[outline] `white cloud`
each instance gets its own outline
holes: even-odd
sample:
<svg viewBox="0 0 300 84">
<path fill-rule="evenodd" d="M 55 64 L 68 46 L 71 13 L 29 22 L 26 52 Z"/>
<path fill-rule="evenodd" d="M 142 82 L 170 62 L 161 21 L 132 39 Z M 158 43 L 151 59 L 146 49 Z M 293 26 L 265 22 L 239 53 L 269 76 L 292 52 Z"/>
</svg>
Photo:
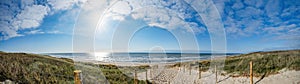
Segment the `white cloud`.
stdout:
<svg viewBox="0 0 300 84">
<path fill-rule="evenodd" d="M 299 45 L 300 37 L 300 28 L 295 25 L 297 24 L 291 24 L 289 25 L 284 25 L 273 27 L 264 28 L 263 31 L 264 32 L 266 32 L 266 35 L 273 40 L 283 40 L 289 42 L 288 45 L 291 45 L 292 47 L 296 47 L 295 45 Z M 298 46 L 297 46 L 298 49 L 300 47 Z"/>
<path fill-rule="evenodd" d="M 21 0 L 21 7 L 24 8 L 27 6 L 33 5 L 34 4 L 34 0 Z"/>
<path fill-rule="evenodd" d="M 50 5 L 52 9 L 57 10 L 67 10 L 72 9 L 74 5 L 82 4 L 83 3 L 87 1 L 88 0 L 47 0 L 48 4 Z"/>
<path fill-rule="evenodd" d="M 282 3 L 278 0 L 269 0 L 265 7 L 266 12 L 269 17 L 271 18 L 275 16 L 280 14 L 281 8 L 280 3 Z"/>
<path fill-rule="evenodd" d="M 288 33 L 289 30 L 293 30 L 298 27 L 297 26 L 297 25 L 292 23 L 298 23 L 299 21 L 294 19 L 298 16 L 296 12 L 297 10 L 298 12 L 295 2 L 285 1 L 272 0 L 266 1 L 261 0 L 255 1 L 248 0 L 241 2 L 237 1 L 230 4 L 225 4 L 224 7 L 230 7 L 225 9 L 224 8 L 225 13 L 223 17 L 223 21 L 225 26 L 227 35 L 230 37 L 239 37 L 237 38 L 259 35 L 264 35 L 274 37 L 278 37 L 278 38 L 290 36 L 291 37 L 295 37 L 296 35 Z M 225 3 L 225 1 L 222 2 Z"/>
<path fill-rule="evenodd" d="M 169 15 L 168 12 L 172 12 L 165 9 L 154 7 L 147 7 L 145 8 L 134 11 L 131 15 L 134 19 L 142 19 L 146 21 L 149 25 L 154 26 L 158 26 L 164 28 L 168 28 L 167 23 L 172 24 L 174 22 L 179 22 L 179 18 L 178 17 Z"/>
<path fill-rule="evenodd" d="M 0 23 L 2 30 L 0 30 L 1 34 L 3 35 L 1 38 L 1 40 L 5 40 L 11 38 L 19 36 L 24 36 L 18 33 L 19 30 L 34 28 L 38 27 L 42 21 L 45 16 L 46 14 L 47 16 L 48 7 L 40 5 L 33 5 L 27 6 L 23 9 L 25 10 L 18 9 L 16 9 L 15 7 L 15 3 L 9 3 L 5 5 L 9 5 L 13 8 L 15 8 L 15 9 L 14 10 L 10 9 L 3 9 L 3 15 L 0 19 L 2 22 Z M 20 10 L 20 13 L 14 11 L 18 11 Z M 2 7 L 5 8 L 5 6 L 1 5 Z M 31 4 L 31 1 L 30 3 L 27 4 Z"/>
<path fill-rule="evenodd" d="M 98 26 L 98 22 L 101 17 L 101 15 L 104 13 L 105 9 L 107 6 L 108 2 L 104 0 L 88 0 L 81 9 L 79 16 L 78 14 L 78 19 L 76 23 L 76 26 L 74 28 L 74 33 L 75 31 L 77 37 L 77 35 L 79 36 L 91 37 L 93 36 L 90 36 L 94 34 L 92 33 L 96 31 L 94 30 L 96 26 L 97 24 Z M 106 18 L 104 17 L 102 17 L 102 18 Z"/>
<path fill-rule="evenodd" d="M 183 1 L 177 0 L 171 1 L 165 2 L 167 1 L 153 0 L 138 1 L 134 0 L 126 0 L 122 1 L 119 1 L 115 4 L 113 4 L 107 15 L 111 17 L 112 19 L 121 21 L 125 19 L 123 17 L 130 16 L 135 19 L 141 19 L 145 21 L 149 26 L 155 26 L 163 28 L 170 30 L 177 29 L 184 29 L 185 31 L 192 32 L 192 30 L 196 31 L 196 33 L 200 33 L 204 31 L 205 31 L 204 27 L 199 27 L 197 23 L 195 22 L 191 22 L 185 21 L 185 19 L 190 18 L 191 18 L 195 15 L 190 14 L 191 8 L 188 7 L 188 5 L 183 3 Z M 189 28 L 193 29 L 191 30 L 187 29 Z"/>
<path fill-rule="evenodd" d="M 263 29 L 263 31 L 269 33 L 267 34 L 274 35 L 274 34 L 277 35 L 281 35 L 295 33 L 290 31 L 298 31 L 299 27 L 298 29 L 297 26 L 295 24 L 291 24 L 289 25 L 284 25 L 273 27 L 268 27 Z"/>
<path fill-rule="evenodd" d="M 129 3 L 124 1 L 120 1 L 118 2 L 114 5 L 114 6 L 110 8 L 112 10 L 109 12 L 117 13 L 122 15 L 126 15 L 130 14 L 130 13 L 132 9 L 129 4 Z"/>
<path fill-rule="evenodd" d="M 188 32 L 203 33 L 201 32 L 205 31 L 205 27 L 203 30 L 203 27 L 199 27 L 197 23 L 193 22 L 189 22 L 184 20 L 185 19 L 179 16 L 173 11 L 168 9 L 149 7 L 147 7 L 147 8 L 136 11 L 133 12 L 132 17 L 136 19 L 142 19 L 147 22 L 149 26 L 156 26 L 162 28 L 164 28 L 170 30 L 182 29 Z M 190 28 L 192 29 L 189 29 Z"/>
<path fill-rule="evenodd" d="M 264 0 L 244 0 L 244 4 L 249 5 L 249 6 L 259 8 L 265 5 L 266 4 Z M 269 1 L 270 1 L 271 0 L 269 0 Z"/>
<path fill-rule="evenodd" d="M 39 29 L 37 30 L 32 30 L 24 33 L 29 34 L 59 34 L 63 33 L 63 32 L 56 30 L 51 31 L 47 31 L 45 32 Z"/>
<path fill-rule="evenodd" d="M 244 7 L 243 3 L 239 0 L 236 1 L 238 2 L 234 3 L 234 5 L 232 7 L 233 9 L 238 10 L 243 8 Z"/>
<path fill-rule="evenodd" d="M 259 9 L 252 7 L 246 7 L 245 9 L 241 10 L 235 11 L 237 17 L 238 16 L 240 18 L 260 18 L 260 17 L 263 13 L 264 12 Z"/>
<path fill-rule="evenodd" d="M 73 0 L 47 0 L 50 5 L 50 7 L 51 5 L 53 9 L 58 10 L 64 10 L 71 9 L 74 4 Z"/>
<path fill-rule="evenodd" d="M 48 9 L 49 11 L 48 7 L 40 5 L 35 5 L 31 6 L 27 6 L 23 11 L 22 10 L 20 14 L 17 14 L 17 16 L 14 21 L 13 24 L 14 27 L 19 29 L 34 28 L 38 27 L 43 20 L 43 19 L 47 14 Z"/>
<path fill-rule="evenodd" d="M 10 38 L 14 37 L 23 36 L 19 34 L 16 32 L 16 29 L 13 29 L 10 25 L 10 24 L 4 21 L 0 21 L 0 25 L 1 23 L 0 28 L 0 32 L 2 36 L 1 35 L 0 40 L 6 40 Z"/>
<path fill-rule="evenodd" d="M 235 38 L 239 36 L 247 36 L 247 34 L 245 34 L 245 32 L 240 28 L 238 27 L 241 26 L 237 24 L 239 23 L 236 23 L 234 19 L 230 17 L 226 17 L 226 22 L 225 20 L 224 24 L 226 27 L 226 33 L 231 36 L 235 37 Z"/>
<path fill-rule="evenodd" d="M 125 19 L 126 15 L 129 15 L 131 13 L 132 9 L 129 4 L 129 2 L 123 1 L 119 1 L 115 3 L 114 6 L 110 7 L 105 15 L 105 17 L 112 17 L 113 20 L 117 20 L 121 21 Z"/>
<path fill-rule="evenodd" d="M 50 14 L 54 14 L 56 10 L 57 11 L 64 10 L 68 10 L 72 8 L 74 6 L 81 5 L 87 0 L 50 0 L 48 1 L 49 3 L 41 1 L 39 3 L 35 3 L 39 1 L 27 0 L 16 1 L 12 0 L 3 0 L 5 1 L 0 1 L 0 11 L 1 9 L 0 18 L 0 27 L 1 25 L 0 33 L 1 35 L 0 40 L 7 40 L 7 39 L 19 36 L 25 36 L 21 34 L 33 34 L 38 33 L 35 31 L 39 31 L 41 30 L 37 29 L 41 24 L 46 16 Z M 26 33 L 27 32 L 22 33 L 19 31 L 23 30 L 27 30 L 28 29 L 32 30 L 32 32 Z"/>
<path fill-rule="evenodd" d="M 257 1 L 255 5 L 257 8 L 261 8 L 262 7 L 266 4 L 264 0 L 258 0 Z M 252 1 L 256 1 L 256 0 L 254 0 Z"/>
<path fill-rule="evenodd" d="M 56 30 L 52 31 L 49 31 L 46 33 L 51 34 L 59 34 L 63 32 Z"/>
<path fill-rule="evenodd" d="M 31 30 L 33 31 L 25 32 L 27 34 L 42 34 L 46 33 L 40 30 Z"/>
</svg>

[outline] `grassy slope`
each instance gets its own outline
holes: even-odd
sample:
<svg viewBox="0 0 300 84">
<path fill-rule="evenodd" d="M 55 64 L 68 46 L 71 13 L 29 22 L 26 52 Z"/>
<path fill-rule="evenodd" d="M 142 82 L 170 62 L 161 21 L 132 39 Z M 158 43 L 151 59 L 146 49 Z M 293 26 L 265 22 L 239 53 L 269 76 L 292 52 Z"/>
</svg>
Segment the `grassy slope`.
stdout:
<svg viewBox="0 0 300 84">
<path fill-rule="evenodd" d="M 73 72 L 74 68 L 73 61 L 69 59 L 60 59 L 48 56 L 43 56 L 31 54 L 21 53 L 5 53 L 1 52 L 0 55 L 0 81 L 5 81 L 3 80 L 9 79 L 15 82 L 22 83 L 35 83 L 33 84 L 40 83 L 72 83 L 73 77 Z"/>
<path fill-rule="evenodd" d="M 87 84 L 93 83 L 96 82 L 103 82 L 104 80 L 100 81 L 102 80 L 97 79 L 93 80 L 93 78 L 101 78 L 100 74 L 104 75 L 107 80 L 112 84 L 132 84 L 134 80 L 130 77 L 124 74 L 119 70 L 117 66 L 111 65 L 99 65 L 87 63 L 76 63 L 76 66 L 74 66 L 74 62 L 70 59 L 62 58 L 57 58 L 48 56 L 44 56 L 32 54 L 20 53 L 10 53 L 0 52 L 0 81 L 3 81 L 7 79 L 11 80 L 18 83 L 35 84 L 41 83 L 42 84 L 54 83 L 65 84 L 70 84 L 74 83 L 73 75 L 73 71 L 76 69 L 74 68 L 82 70 L 83 74 L 83 82 Z M 139 84 L 145 84 L 145 81 L 143 81 L 139 80 Z M 139 67 L 142 71 L 146 66 L 139 66 L 138 69 Z M 137 68 L 135 67 L 129 67 L 130 69 L 126 71 L 133 70 L 132 68 Z M 84 74 L 89 72 L 89 75 Z"/>
<path fill-rule="evenodd" d="M 243 54 L 238 56 L 231 56 L 227 57 L 225 61 L 225 65 L 223 69 L 226 73 L 226 74 L 230 74 L 233 76 L 247 76 L 249 73 L 249 62 L 252 61 L 253 61 L 253 70 L 254 76 L 260 76 L 265 75 L 267 76 L 271 74 L 275 74 L 277 73 L 284 68 L 288 70 L 300 70 L 300 50 L 290 50 L 288 51 L 281 51 L 261 52 L 256 52 L 247 54 Z M 203 71 L 207 71 L 209 69 L 210 65 L 211 62 L 209 60 L 205 60 L 203 61 L 189 62 L 179 63 L 169 66 L 172 67 L 176 67 L 183 66 L 188 67 L 186 66 L 191 66 L 194 68 L 196 68 L 200 66 L 203 67 L 199 70 Z"/>
<path fill-rule="evenodd" d="M 112 84 L 133 84 L 134 82 L 133 76 L 134 76 L 133 72 L 135 69 L 140 71 L 136 71 L 138 72 L 144 71 L 150 66 L 130 66 L 132 67 L 127 66 L 119 67 L 121 66 L 112 65 L 108 65 L 100 64 L 98 65 L 90 63 L 84 63 L 76 62 L 76 69 L 78 69 L 85 73 L 82 73 L 83 81 L 86 84 L 91 84 L 108 82 Z M 138 83 L 141 84 L 146 84 L 147 81 L 149 83 L 147 84 L 152 84 L 148 81 L 140 80 L 138 80 Z M 99 79 L 94 79 L 97 78 Z"/>
<path fill-rule="evenodd" d="M 5 79 L 9 79 L 16 82 L 21 83 L 73 83 L 73 72 L 76 68 L 81 70 L 86 73 L 91 73 L 88 75 L 83 74 L 84 79 L 82 80 L 86 83 L 88 83 L 92 80 L 86 80 L 96 78 L 91 75 L 98 76 L 98 74 L 102 74 L 110 83 L 115 84 L 121 83 L 124 84 L 133 84 L 133 79 L 125 71 L 131 71 L 137 68 L 140 70 L 145 70 L 149 66 L 129 67 L 118 67 L 114 65 L 98 65 L 86 63 L 79 63 L 74 66 L 74 62 L 70 59 L 60 58 L 56 58 L 48 56 L 43 56 L 31 54 L 21 53 L 8 53 L 0 52 L 0 81 L 4 81 Z M 264 74 L 276 74 L 280 70 L 284 68 L 291 70 L 300 70 L 300 50 L 291 50 L 289 51 L 282 51 L 264 52 L 260 52 L 245 54 L 238 56 L 228 57 L 225 61 L 224 71 L 228 74 L 231 74 L 241 76 L 247 75 L 249 71 L 249 60 L 254 62 L 253 68 L 255 76 L 260 76 Z M 199 62 L 178 63 L 170 67 L 186 65 L 188 64 L 194 67 L 201 65 L 202 67 L 202 71 L 207 71 L 211 61 L 197 61 Z M 124 69 L 125 73 L 120 72 L 120 68 Z M 146 83 L 144 81 L 139 81 L 140 84 Z M 98 82 L 103 82 L 102 80 Z M 101 72 L 99 73 L 99 69 Z"/>
<path fill-rule="evenodd" d="M 284 69 L 284 68 L 290 70 L 300 70 L 300 50 L 290 50 L 288 51 L 281 51 L 263 52 L 259 52 L 251 53 L 233 57 L 227 57 L 225 64 L 224 70 L 229 73 L 244 74 L 248 74 L 249 70 L 249 62 L 252 61 L 253 61 L 253 71 L 255 76 L 259 76 L 265 74 L 267 75 L 274 74 L 278 73 L 278 71 Z"/>
</svg>

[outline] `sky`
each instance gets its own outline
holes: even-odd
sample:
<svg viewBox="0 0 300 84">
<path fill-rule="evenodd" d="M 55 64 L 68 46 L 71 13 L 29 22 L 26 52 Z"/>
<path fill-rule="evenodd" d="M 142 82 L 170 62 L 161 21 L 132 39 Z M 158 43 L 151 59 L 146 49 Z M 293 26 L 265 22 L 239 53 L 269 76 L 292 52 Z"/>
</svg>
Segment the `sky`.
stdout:
<svg viewBox="0 0 300 84">
<path fill-rule="evenodd" d="M 296 0 L 137 0 L 46 0 L 0 0 L 0 51 L 11 52 L 46 53 L 51 52 L 89 52 L 93 51 L 102 52 L 124 52 L 128 51 L 133 52 L 143 52 L 150 51 L 159 47 L 166 51 L 174 52 L 185 51 L 207 52 L 216 50 L 225 50 L 227 52 L 237 52 L 242 53 L 260 51 L 285 50 L 292 49 L 300 49 L 300 2 Z"/>
</svg>

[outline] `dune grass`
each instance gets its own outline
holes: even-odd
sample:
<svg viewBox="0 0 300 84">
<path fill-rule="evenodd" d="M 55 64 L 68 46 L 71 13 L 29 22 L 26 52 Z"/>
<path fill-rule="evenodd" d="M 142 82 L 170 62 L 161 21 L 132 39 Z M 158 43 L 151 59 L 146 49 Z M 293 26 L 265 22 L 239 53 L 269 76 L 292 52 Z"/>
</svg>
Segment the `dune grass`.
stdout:
<svg viewBox="0 0 300 84">
<path fill-rule="evenodd" d="M 225 74 L 229 74 L 233 76 L 248 76 L 249 72 L 249 62 L 252 61 L 253 63 L 253 72 L 256 77 L 264 75 L 269 76 L 267 75 L 275 74 L 279 73 L 279 71 L 284 69 L 289 70 L 300 70 L 300 50 L 289 50 L 285 51 L 281 51 L 261 52 L 256 52 L 247 54 L 243 54 L 238 56 L 228 56 L 225 60 L 225 64 L 223 68 L 221 70 L 225 71 L 224 75 Z M 172 67 L 177 67 L 182 66 L 186 67 L 190 66 L 194 68 L 195 69 L 201 66 L 200 72 L 201 71 L 207 71 L 210 67 L 211 61 L 209 60 L 204 60 L 200 61 L 188 62 L 179 63 L 169 66 Z"/>
<path fill-rule="evenodd" d="M 292 70 L 300 70 L 300 50 L 290 50 L 288 51 L 281 51 L 263 52 L 258 52 L 246 54 L 238 56 L 227 57 L 225 64 L 224 70 L 228 73 L 243 74 L 248 74 L 249 70 L 249 62 L 252 61 L 253 63 L 253 70 L 254 76 L 259 76 L 264 74 L 268 75 L 280 73 L 278 72 L 283 69 Z"/>
<path fill-rule="evenodd" d="M 85 73 L 82 73 L 83 81 L 86 84 L 102 83 L 108 82 L 111 84 L 133 84 L 134 82 L 134 73 L 135 69 L 137 73 L 140 72 L 144 71 L 150 67 L 148 66 L 119 66 L 108 64 L 96 64 L 80 62 L 76 62 L 76 69 L 78 69 Z M 138 84 L 146 84 L 147 81 L 147 84 L 152 84 L 148 81 L 144 80 L 137 80 Z M 94 79 L 97 78 L 99 79 Z"/>
<path fill-rule="evenodd" d="M 40 83 L 72 83 L 73 81 L 73 69 L 74 71 L 73 61 L 69 59 L 64 59 L 56 58 L 48 56 L 42 56 L 33 54 L 19 53 L 7 53 L 1 52 L 0 55 L 0 81 L 9 80 L 11 80 L 17 83 L 29 83 L 33 84 Z"/>
<path fill-rule="evenodd" d="M 116 66 L 112 65 L 103 65 L 99 64 L 99 65 L 89 63 L 85 63 L 85 65 L 83 66 L 78 66 L 81 64 L 79 64 L 75 66 L 73 61 L 71 59 L 63 58 L 58 58 L 42 55 L 31 54 L 21 53 L 10 53 L 0 52 L 0 81 L 11 80 L 16 83 L 37 84 L 47 84 L 51 83 L 68 84 L 73 84 L 74 82 L 73 71 L 76 69 L 80 69 L 80 68 L 87 73 L 93 74 L 94 73 L 97 77 L 97 74 L 104 74 L 105 78 L 112 84 L 132 84 L 133 82 L 133 78 L 126 75 L 121 72 Z M 87 77 L 83 78 L 83 82 L 87 84 L 93 82 L 90 80 L 92 76 L 85 75 Z M 140 84 L 144 84 L 145 82 L 146 81 L 138 80 Z M 140 66 L 142 67 L 136 66 L 141 69 L 146 67 L 148 66 Z M 103 81 L 93 81 L 96 82 L 102 82 L 106 80 L 101 80 Z M 101 75 L 98 75 L 99 78 L 101 78 Z M 130 69 L 134 68 L 136 67 L 132 67 Z"/>
<path fill-rule="evenodd" d="M 65 58 L 57 58 L 49 56 L 32 54 L 20 53 L 10 53 L 0 52 L 0 81 L 11 80 L 16 83 L 37 84 L 47 84 L 51 83 L 68 84 L 73 84 L 74 82 L 74 75 L 73 71 L 76 69 L 79 69 L 83 71 L 82 76 L 83 74 L 83 80 L 81 81 L 87 84 L 98 82 L 109 82 L 112 84 L 132 84 L 133 82 L 133 78 L 126 75 L 120 71 L 119 67 L 118 67 L 114 65 L 107 65 L 87 63 L 80 63 L 82 64 L 77 63 L 75 67 L 73 60 Z M 132 70 L 134 69 L 132 68 L 138 68 L 138 70 L 144 70 L 149 66 L 137 66 L 135 67 L 131 67 L 127 68 L 127 71 Z M 147 82 L 142 80 L 138 80 L 139 84 L 144 84 Z M 95 79 L 95 77 L 100 78 L 100 79 Z M 148 82 L 147 80 L 148 84 L 150 84 L 149 80 Z M 102 80 L 101 81 L 101 77 L 104 79 Z M 85 74 L 85 73 L 89 73 L 90 74 Z M 108 81 L 103 80 L 107 79 Z"/>
<path fill-rule="evenodd" d="M 74 83 L 73 71 L 76 69 L 82 70 L 83 82 L 87 84 L 98 82 L 108 82 L 112 84 L 133 84 L 134 80 L 133 78 L 134 76 L 133 71 L 142 72 L 149 68 L 147 65 L 143 66 L 120 66 L 99 64 L 85 63 L 75 62 L 76 66 L 71 59 L 63 58 L 58 58 L 42 55 L 31 54 L 21 53 L 10 53 L 0 52 L 0 82 L 8 79 L 13 81 L 17 83 L 31 83 L 29 84 L 43 83 L 41 84 L 50 83 L 70 84 Z M 233 76 L 247 76 L 249 73 L 249 62 L 253 60 L 253 68 L 254 76 L 277 74 L 280 70 L 284 69 L 289 70 L 300 70 L 300 50 L 291 50 L 287 51 L 282 51 L 262 52 L 258 52 L 240 55 L 238 56 L 231 56 L 226 58 L 224 68 L 225 74 L 229 74 Z M 179 63 L 175 64 L 168 67 L 179 67 L 186 66 L 197 67 L 201 66 L 201 71 L 206 71 L 210 68 L 211 61 L 207 60 L 199 61 Z M 142 80 L 138 80 L 139 84 L 145 84 L 146 82 L 151 83 L 148 81 Z"/>
</svg>

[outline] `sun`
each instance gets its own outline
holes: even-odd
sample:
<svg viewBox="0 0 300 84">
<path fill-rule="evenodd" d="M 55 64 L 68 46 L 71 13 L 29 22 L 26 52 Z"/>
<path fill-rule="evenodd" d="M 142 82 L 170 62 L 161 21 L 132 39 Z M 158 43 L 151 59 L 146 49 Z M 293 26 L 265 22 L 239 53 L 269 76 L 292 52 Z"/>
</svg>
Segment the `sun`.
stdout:
<svg viewBox="0 0 300 84">
<path fill-rule="evenodd" d="M 104 61 L 106 57 L 108 57 L 110 53 L 106 52 L 95 52 L 94 55 L 96 61 Z"/>
</svg>

